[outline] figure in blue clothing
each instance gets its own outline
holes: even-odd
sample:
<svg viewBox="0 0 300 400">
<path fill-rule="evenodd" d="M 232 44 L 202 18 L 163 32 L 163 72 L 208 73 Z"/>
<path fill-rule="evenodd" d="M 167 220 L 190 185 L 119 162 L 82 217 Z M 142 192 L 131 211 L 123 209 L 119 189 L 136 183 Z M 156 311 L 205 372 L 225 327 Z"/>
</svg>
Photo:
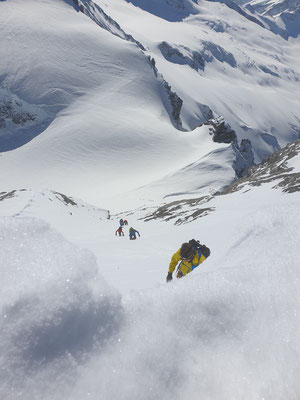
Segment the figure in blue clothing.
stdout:
<svg viewBox="0 0 300 400">
<path fill-rule="evenodd" d="M 120 219 L 119 224 L 121 227 L 125 224 L 124 223 L 123 219 Z"/>
<path fill-rule="evenodd" d="M 134 240 L 136 239 L 136 235 L 137 233 L 140 238 L 140 235 L 138 231 L 131 227 L 130 226 L 129 232 L 129 236 L 130 240 Z"/>
</svg>

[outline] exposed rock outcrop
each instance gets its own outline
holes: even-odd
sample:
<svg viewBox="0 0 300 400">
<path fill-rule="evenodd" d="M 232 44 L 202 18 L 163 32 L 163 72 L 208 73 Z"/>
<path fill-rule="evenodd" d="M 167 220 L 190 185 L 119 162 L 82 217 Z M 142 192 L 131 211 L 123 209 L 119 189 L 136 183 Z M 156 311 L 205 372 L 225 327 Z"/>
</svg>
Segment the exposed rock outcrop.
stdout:
<svg viewBox="0 0 300 400">
<path fill-rule="evenodd" d="M 199 208 L 202 204 L 206 204 L 214 197 L 210 196 L 204 196 L 199 198 L 174 201 L 161 206 L 154 212 L 150 214 L 143 218 L 146 222 L 151 220 L 160 219 L 166 221 L 175 220 L 174 223 L 176 225 L 180 225 L 194 220 L 209 214 L 210 212 L 214 211 L 214 208 L 208 207 Z"/>
<path fill-rule="evenodd" d="M 158 72 L 155 59 L 149 56 L 148 57 L 149 63 L 155 75 L 160 81 L 163 87 L 165 95 L 168 100 L 169 105 L 166 105 L 166 109 L 170 116 L 170 118 L 174 126 L 179 130 L 184 131 L 180 115 L 181 110 L 183 103 L 182 99 L 178 95 L 175 91 L 172 91 L 172 89 L 168 82 L 164 79 L 163 75 Z"/>
<path fill-rule="evenodd" d="M 210 126 L 209 130 L 211 135 L 214 142 L 223 143 L 231 143 L 237 140 L 236 134 L 235 132 L 230 126 L 224 119 L 224 118 L 220 116 L 220 117 L 213 119 L 208 120 L 205 124 Z"/>
<path fill-rule="evenodd" d="M 192 50 L 185 46 L 172 44 L 164 41 L 158 45 L 158 46 L 163 56 L 170 62 L 177 64 L 190 66 L 193 69 L 197 71 L 203 71 L 206 63 L 210 63 L 215 59 L 223 63 L 224 62 L 228 64 L 233 68 L 237 67 L 237 63 L 232 53 L 228 52 L 222 47 L 212 42 L 208 41 L 201 41 L 199 47 L 199 51 Z"/>
<path fill-rule="evenodd" d="M 246 175 L 234 182 L 221 192 L 221 194 L 228 194 L 242 189 L 246 186 L 259 186 L 265 183 L 275 182 L 273 188 L 282 188 L 283 192 L 292 193 L 296 191 L 300 191 L 300 172 L 295 172 L 293 167 L 288 166 L 288 160 L 300 155 L 300 140 L 296 140 L 296 141 L 288 145 L 282 149 L 268 156 L 264 161 L 257 165 L 253 166 L 247 171 Z"/>
<path fill-rule="evenodd" d="M 0 101 L 0 128 L 6 128 L 8 120 L 12 122 L 16 125 L 24 126 L 26 123 L 31 122 L 35 120 L 37 116 L 32 114 L 28 112 L 23 109 L 23 104 L 18 101 L 10 99 L 4 99 Z"/>
<path fill-rule="evenodd" d="M 197 71 L 199 70 L 203 70 L 205 63 L 203 58 L 199 52 L 193 51 L 183 46 L 181 50 L 177 47 L 173 47 L 165 41 L 159 44 L 159 48 L 162 54 L 168 61 L 179 64 L 185 65 L 189 65 L 193 69 Z M 184 50 L 185 54 L 182 54 Z"/>
<path fill-rule="evenodd" d="M 182 123 L 180 116 L 180 112 L 182 107 L 183 102 L 181 98 L 177 95 L 177 93 L 172 91 L 170 86 L 165 80 L 164 82 L 164 86 L 166 90 L 171 106 L 171 114 L 174 125 L 178 130 L 183 130 Z"/>
<path fill-rule="evenodd" d="M 243 139 L 239 145 L 238 143 L 236 133 L 224 119 L 221 115 L 220 117 L 213 119 L 209 120 L 204 124 L 210 126 L 209 131 L 212 136 L 213 142 L 224 143 L 231 143 L 233 150 L 235 153 L 235 161 L 233 167 L 236 173 L 236 177 L 239 178 L 243 176 L 247 171 L 254 163 L 254 155 L 252 149 L 251 141 L 248 139 Z"/>
</svg>

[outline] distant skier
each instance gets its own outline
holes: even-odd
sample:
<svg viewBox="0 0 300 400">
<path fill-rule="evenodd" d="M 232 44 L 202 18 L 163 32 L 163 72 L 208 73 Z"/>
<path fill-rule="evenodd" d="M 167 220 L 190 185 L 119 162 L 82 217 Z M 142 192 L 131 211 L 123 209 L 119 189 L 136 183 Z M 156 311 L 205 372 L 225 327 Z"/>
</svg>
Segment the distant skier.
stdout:
<svg viewBox="0 0 300 400">
<path fill-rule="evenodd" d="M 181 278 L 192 271 L 202 263 L 210 254 L 210 249 L 204 245 L 202 245 L 196 240 L 192 239 L 187 243 L 183 243 L 180 249 L 175 253 L 173 255 L 170 262 L 168 274 L 166 279 L 167 283 L 173 279 L 172 274 L 174 272 L 176 265 L 180 262 L 177 268 L 176 278 Z"/>
<path fill-rule="evenodd" d="M 124 226 L 125 224 L 127 227 L 128 223 L 128 222 L 125 218 L 124 222 Z"/>
<path fill-rule="evenodd" d="M 124 234 L 122 226 L 121 226 L 116 230 L 115 235 L 119 234 L 117 235 L 121 236 L 124 236 Z"/>
<path fill-rule="evenodd" d="M 130 240 L 134 240 L 136 239 L 136 235 L 137 233 L 140 238 L 140 235 L 138 231 L 131 227 L 130 226 L 129 232 L 129 236 Z"/>
<path fill-rule="evenodd" d="M 124 223 L 123 219 L 120 219 L 119 223 L 121 227 L 125 224 Z"/>
</svg>

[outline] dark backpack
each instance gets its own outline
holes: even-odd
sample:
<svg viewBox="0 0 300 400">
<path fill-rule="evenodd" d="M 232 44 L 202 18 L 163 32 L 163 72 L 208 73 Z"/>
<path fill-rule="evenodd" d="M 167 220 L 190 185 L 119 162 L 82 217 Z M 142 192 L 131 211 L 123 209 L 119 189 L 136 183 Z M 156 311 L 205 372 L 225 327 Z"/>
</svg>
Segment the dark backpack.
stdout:
<svg viewBox="0 0 300 400">
<path fill-rule="evenodd" d="M 193 249 L 198 251 L 198 250 L 202 253 L 205 258 L 208 258 L 210 255 L 210 250 L 207 246 L 200 244 L 201 243 L 197 240 L 193 239 L 188 242 L 192 245 Z"/>
</svg>

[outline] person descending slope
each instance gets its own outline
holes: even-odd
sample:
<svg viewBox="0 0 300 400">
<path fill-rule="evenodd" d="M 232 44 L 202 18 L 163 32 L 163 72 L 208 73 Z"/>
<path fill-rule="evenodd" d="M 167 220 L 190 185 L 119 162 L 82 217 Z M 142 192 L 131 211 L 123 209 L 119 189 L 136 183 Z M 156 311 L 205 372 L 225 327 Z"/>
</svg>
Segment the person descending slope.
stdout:
<svg viewBox="0 0 300 400">
<path fill-rule="evenodd" d="M 122 227 L 124 224 L 124 222 L 122 218 L 119 220 L 120 227 Z"/>
<path fill-rule="evenodd" d="M 124 234 L 122 226 L 121 226 L 116 230 L 115 235 L 119 234 L 119 236 L 124 236 Z"/>
<path fill-rule="evenodd" d="M 177 268 L 176 278 L 180 278 L 184 276 L 192 271 L 202 263 L 210 254 L 210 249 L 204 245 L 202 245 L 196 240 L 192 239 L 187 243 L 183 243 L 181 247 L 178 251 L 174 253 L 170 261 L 168 274 L 166 279 L 167 283 L 173 279 L 172 275 L 175 269 L 176 265 L 180 262 Z"/>
<path fill-rule="evenodd" d="M 137 233 L 140 238 L 140 235 L 138 231 L 131 227 L 130 226 L 129 232 L 129 236 L 130 240 L 134 240 L 136 239 L 136 235 Z"/>
</svg>

